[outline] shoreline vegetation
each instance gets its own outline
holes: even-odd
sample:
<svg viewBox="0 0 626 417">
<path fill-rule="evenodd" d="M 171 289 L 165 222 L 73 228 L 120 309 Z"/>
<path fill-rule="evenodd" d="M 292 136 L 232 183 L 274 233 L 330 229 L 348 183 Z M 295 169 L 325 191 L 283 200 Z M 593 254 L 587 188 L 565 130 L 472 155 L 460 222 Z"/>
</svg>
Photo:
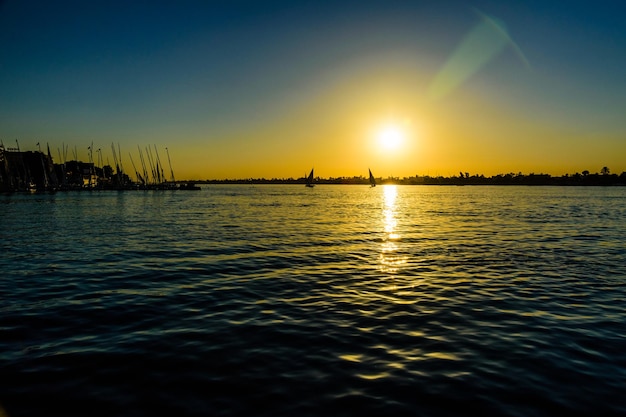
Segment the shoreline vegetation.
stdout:
<svg viewBox="0 0 626 417">
<path fill-rule="evenodd" d="M 95 150 L 98 162 L 94 159 L 94 147 L 89 146 L 89 162 L 79 161 L 74 151 L 74 160 L 67 159 L 67 148 L 59 152 L 61 163 L 54 163 L 49 146 L 46 153 L 40 151 L 21 151 L 18 144 L 17 148 L 6 148 L 0 141 L 0 193 L 25 192 L 45 192 L 83 190 L 199 190 L 198 184 L 307 184 L 307 177 L 289 178 L 201 179 L 191 180 L 176 180 L 170 162 L 169 153 L 165 147 L 168 166 L 167 173 L 156 146 L 152 148 L 139 149 L 139 156 L 137 165 L 129 153 L 135 180 L 123 169 L 121 149 L 111 144 L 114 167 L 105 163 L 100 149 Z M 511 173 L 488 176 L 464 172 L 448 177 L 440 176 L 418 175 L 407 177 L 375 177 L 375 183 L 381 185 L 387 184 L 410 185 L 518 185 L 591 186 L 626 186 L 626 171 L 618 175 L 610 172 L 609 168 L 605 166 L 599 172 L 591 173 L 587 170 L 555 177 L 549 174 L 535 174 Z M 339 184 L 370 185 L 370 177 L 361 175 L 350 177 L 315 177 L 311 184 Z"/>
<path fill-rule="evenodd" d="M 454 185 L 458 186 L 471 185 L 523 185 L 586 186 L 626 186 L 626 171 L 619 174 L 611 174 L 609 168 L 603 167 L 600 173 L 592 173 L 588 171 L 560 176 L 553 176 L 549 174 L 531 174 L 516 173 L 500 174 L 489 177 L 481 174 L 471 175 L 467 173 L 461 173 L 457 176 L 446 177 L 442 176 L 417 175 L 408 177 L 376 177 L 376 184 L 381 185 L 387 184 L 406 185 Z M 305 184 L 306 177 L 298 178 L 275 178 L 217 179 L 195 180 L 191 182 L 201 184 Z M 352 177 L 331 177 L 327 178 L 315 177 L 313 184 L 321 184 L 370 185 L 369 177 L 360 176 Z"/>
</svg>

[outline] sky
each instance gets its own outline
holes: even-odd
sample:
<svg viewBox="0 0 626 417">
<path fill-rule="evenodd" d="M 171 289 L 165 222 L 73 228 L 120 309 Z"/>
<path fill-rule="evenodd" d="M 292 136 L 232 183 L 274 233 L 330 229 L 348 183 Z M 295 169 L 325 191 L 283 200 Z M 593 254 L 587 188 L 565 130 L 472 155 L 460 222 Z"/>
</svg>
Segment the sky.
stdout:
<svg viewBox="0 0 626 417">
<path fill-rule="evenodd" d="M 0 0 L 0 138 L 5 146 L 37 151 L 37 143 L 48 143 L 56 163 L 64 147 L 84 161 L 88 161 L 88 147 L 101 150 L 104 161 L 113 162 L 111 143 L 120 149 L 127 171 L 131 157 L 138 162 L 138 149 L 157 148 L 163 161 L 168 153 L 177 179 L 272 178 L 300 178 L 313 167 L 319 177 L 366 176 L 369 167 L 377 177 L 427 175 L 526 173 L 571 174 L 584 171 L 599 172 L 604 165 L 616 174 L 626 171 L 626 21 L 619 1 L 456 1 L 396 0 L 374 1 L 58 1 Z"/>
</svg>

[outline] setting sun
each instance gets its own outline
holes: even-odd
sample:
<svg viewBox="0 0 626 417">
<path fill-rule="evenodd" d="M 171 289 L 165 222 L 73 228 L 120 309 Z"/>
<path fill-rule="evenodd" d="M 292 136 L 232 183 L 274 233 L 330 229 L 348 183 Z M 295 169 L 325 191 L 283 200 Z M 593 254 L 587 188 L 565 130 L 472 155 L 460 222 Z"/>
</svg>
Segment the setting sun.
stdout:
<svg viewBox="0 0 626 417">
<path fill-rule="evenodd" d="M 404 131 L 398 126 L 393 125 L 389 125 L 382 128 L 378 134 L 378 142 L 382 149 L 391 150 L 395 150 L 401 147 L 403 140 L 404 142 L 405 135 Z"/>
</svg>

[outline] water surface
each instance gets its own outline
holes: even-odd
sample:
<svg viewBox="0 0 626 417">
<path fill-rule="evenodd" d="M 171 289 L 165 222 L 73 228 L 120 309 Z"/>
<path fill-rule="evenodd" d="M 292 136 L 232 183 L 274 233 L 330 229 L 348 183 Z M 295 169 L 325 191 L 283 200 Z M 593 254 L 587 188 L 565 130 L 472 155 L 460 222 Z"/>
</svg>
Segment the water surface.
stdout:
<svg viewBox="0 0 626 417">
<path fill-rule="evenodd" d="M 521 416 L 626 414 L 623 391 L 626 384 L 626 187 L 528 187 L 320 186 L 310 189 L 295 185 L 205 186 L 202 191 L 92 192 L 0 196 L 0 401 L 9 416 L 215 416 L 490 415 Z"/>
</svg>

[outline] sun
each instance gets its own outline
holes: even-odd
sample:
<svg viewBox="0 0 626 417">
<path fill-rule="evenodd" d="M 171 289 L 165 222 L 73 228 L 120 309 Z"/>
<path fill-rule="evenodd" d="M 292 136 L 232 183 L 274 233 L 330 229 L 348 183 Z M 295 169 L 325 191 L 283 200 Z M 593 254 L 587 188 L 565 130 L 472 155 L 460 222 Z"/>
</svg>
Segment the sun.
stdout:
<svg viewBox="0 0 626 417">
<path fill-rule="evenodd" d="M 396 150 L 400 148 L 403 142 L 405 137 L 405 133 L 401 127 L 396 125 L 386 125 L 380 129 L 377 136 L 379 144 L 382 149 L 389 150 Z"/>
</svg>

